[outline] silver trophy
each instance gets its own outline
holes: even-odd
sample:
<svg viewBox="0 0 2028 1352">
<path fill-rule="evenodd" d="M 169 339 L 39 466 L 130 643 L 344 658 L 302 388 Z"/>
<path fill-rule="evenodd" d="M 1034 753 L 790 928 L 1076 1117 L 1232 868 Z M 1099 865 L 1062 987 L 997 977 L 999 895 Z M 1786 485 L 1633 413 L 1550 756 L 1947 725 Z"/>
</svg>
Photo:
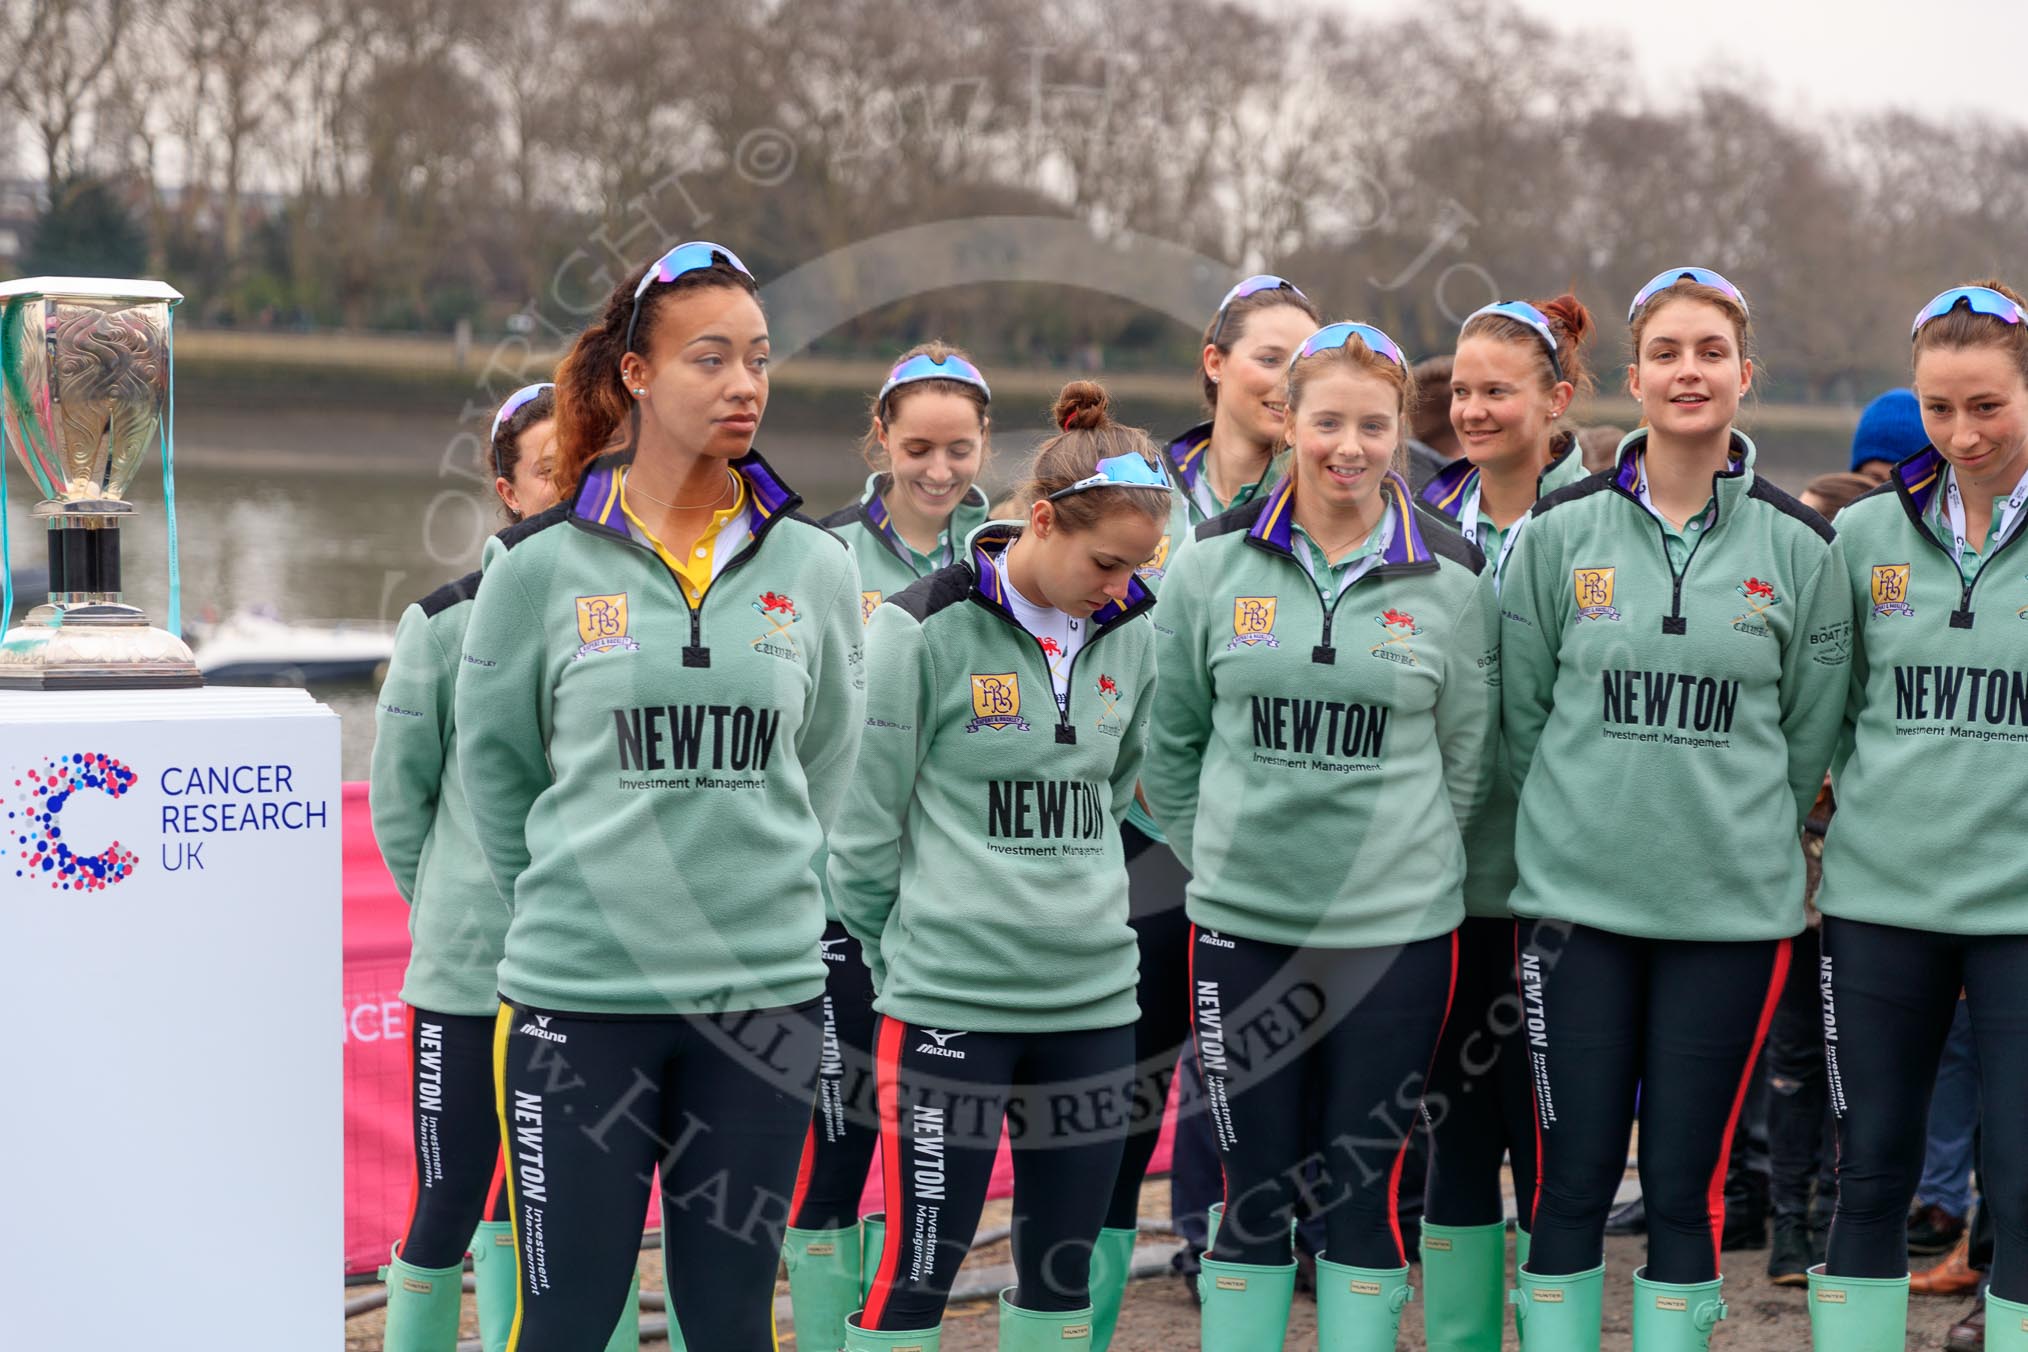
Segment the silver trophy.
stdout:
<svg viewBox="0 0 2028 1352">
<path fill-rule="evenodd" d="M 119 526 L 137 510 L 122 495 L 145 459 L 161 445 L 167 473 L 172 309 L 183 297 L 164 283 L 142 280 L 43 277 L 0 283 L 0 408 L 7 440 L 41 496 L 30 513 L 47 527 L 49 597 L 0 639 L 0 688 L 152 688 L 202 685 L 191 651 L 179 636 L 150 625 L 147 613 L 123 600 Z"/>
</svg>

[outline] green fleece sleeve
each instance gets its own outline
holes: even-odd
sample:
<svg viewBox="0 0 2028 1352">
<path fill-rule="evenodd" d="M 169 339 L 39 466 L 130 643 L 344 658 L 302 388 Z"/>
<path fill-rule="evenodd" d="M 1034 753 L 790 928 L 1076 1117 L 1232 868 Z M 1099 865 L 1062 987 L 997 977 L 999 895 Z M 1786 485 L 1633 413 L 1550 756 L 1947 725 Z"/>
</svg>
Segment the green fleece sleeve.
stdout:
<svg viewBox="0 0 2028 1352">
<path fill-rule="evenodd" d="M 1468 832 L 1491 792 L 1497 752 L 1501 669 L 1498 624 L 1498 598 L 1490 564 L 1471 589 L 1455 625 L 1456 638 L 1434 710 L 1437 736 L 1447 789 L 1461 833 Z"/>
<path fill-rule="evenodd" d="M 554 781 L 546 746 L 543 626 L 510 556 L 496 560 L 474 600 L 455 685 L 460 781 L 472 812 L 474 833 L 502 901 L 512 907 L 517 880 L 530 861 L 525 826 L 536 798 Z"/>
<path fill-rule="evenodd" d="M 399 892 L 411 905 L 423 850 L 433 824 L 440 793 L 452 712 L 451 701 L 455 668 L 443 652 L 421 607 L 410 605 L 397 626 L 395 643 L 376 707 L 376 730 L 370 765 L 369 804 L 375 838 Z"/>
<path fill-rule="evenodd" d="M 1551 710 L 1560 663 L 1559 648 L 1565 617 L 1558 593 L 1559 555 L 1552 521 L 1533 518 L 1502 569 L 1499 622 L 1501 733 L 1508 772 L 1517 794 L 1524 783 Z"/>
<path fill-rule="evenodd" d="M 1151 814 L 1160 825 L 1178 861 L 1190 872 L 1204 754 L 1211 734 L 1214 693 L 1207 662 L 1208 644 L 1203 560 L 1213 552 L 1201 543 L 1185 551 L 1166 579 L 1158 607 L 1156 652 L 1158 679 L 1164 692 L 1164 718 L 1152 728 L 1141 787 Z"/>
<path fill-rule="evenodd" d="M 860 943 L 877 990 L 885 983 L 887 965 L 880 949 L 882 935 L 897 898 L 902 866 L 901 843 L 914 795 L 914 784 L 929 751 L 935 684 L 933 661 L 918 621 L 892 604 L 879 607 L 865 629 L 865 732 L 852 778 L 854 790 L 829 838 L 828 882 L 839 920 Z"/>
<path fill-rule="evenodd" d="M 1135 801 L 1136 785 L 1147 757 L 1148 737 L 1159 677 L 1154 649 L 1150 643 L 1138 674 L 1139 686 L 1133 718 L 1123 731 L 1122 742 L 1111 780 L 1111 808 L 1117 826 L 1124 822 Z"/>
<path fill-rule="evenodd" d="M 1866 696 L 1867 683 L 1870 670 L 1865 641 L 1865 627 L 1857 621 L 1859 603 L 1850 575 L 1844 535 L 1834 540 L 1823 586 L 1835 585 L 1847 593 L 1854 614 L 1849 649 L 1848 688 L 1838 740 L 1832 756 L 1831 776 L 1834 783 L 1842 773 L 1855 748 L 1857 727 Z"/>
<path fill-rule="evenodd" d="M 1851 686 L 1850 650 L 1853 638 L 1853 601 L 1841 561 L 1832 550 L 1824 552 L 1798 598 L 1798 623 L 1783 654 L 1779 693 L 1781 724 L 1788 748 L 1788 780 L 1797 802 L 1797 828 L 1808 818 L 1842 733 Z"/>
<path fill-rule="evenodd" d="M 846 551 L 838 586 L 821 617 L 820 641 L 811 666 L 811 682 L 797 745 L 812 808 L 821 826 L 828 831 L 838 816 L 859 750 L 865 715 L 864 629 L 859 604 L 859 573 L 850 552 Z"/>
</svg>

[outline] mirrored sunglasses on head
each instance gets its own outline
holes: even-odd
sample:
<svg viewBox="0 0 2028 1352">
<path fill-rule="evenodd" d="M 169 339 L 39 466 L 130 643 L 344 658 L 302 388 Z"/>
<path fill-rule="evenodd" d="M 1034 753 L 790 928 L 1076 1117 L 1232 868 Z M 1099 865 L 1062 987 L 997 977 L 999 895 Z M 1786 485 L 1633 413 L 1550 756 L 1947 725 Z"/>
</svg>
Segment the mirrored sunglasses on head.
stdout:
<svg viewBox="0 0 2028 1352">
<path fill-rule="evenodd" d="M 1657 274 L 1638 292 L 1628 310 L 1627 319 L 1630 324 L 1642 307 L 1657 294 L 1681 281 L 1688 280 L 1719 290 L 1735 301 L 1750 315 L 1746 300 L 1740 289 L 1716 271 L 1700 267 L 1682 267 L 1667 270 Z"/>
<path fill-rule="evenodd" d="M 1321 327 L 1307 338 L 1290 362 L 1291 369 L 1298 361 L 1321 352 L 1343 347 L 1351 337 L 1356 336 L 1372 351 L 1406 370 L 1407 364 L 1401 348 L 1391 337 L 1377 327 L 1360 322 L 1340 321 Z"/>
<path fill-rule="evenodd" d="M 1919 311 L 1911 327 L 1910 335 L 1912 340 L 1928 322 L 1941 317 L 1961 305 L 1973 313 L 1988 315 L 2010 324 L 2021 324 L 2026 317 L 2021 306 L 2002 293 L 1983 286 L 1950 288 L 1936 296 Z"/>
<path fill-rule="evenodd" d="M 1048 495 L 1049 502 L 1096 489 L 1116 487 L 1169 489 L 1170 485 L 1163 471 L 1141 455 L 1129 453 L 1106 458 L 1098 462 L 1092 474 Z"/>
</svg>

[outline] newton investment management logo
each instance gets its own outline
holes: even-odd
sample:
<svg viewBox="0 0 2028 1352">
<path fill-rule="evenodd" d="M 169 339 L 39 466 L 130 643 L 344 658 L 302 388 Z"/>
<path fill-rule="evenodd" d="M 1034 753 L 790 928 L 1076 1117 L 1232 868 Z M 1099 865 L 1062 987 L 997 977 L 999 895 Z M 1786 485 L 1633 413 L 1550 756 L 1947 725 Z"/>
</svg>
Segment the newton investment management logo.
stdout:
<svg viewBox="0 0 2028 1352">
<path fill-rule="evenodd" d="M 74 828 L 90 829 L 77 813 L 79 794 L 124 800 L 142 784 L 139 772 L 127 763 L 100 751 L 79 751 L 42 758 L 29 767 L 0 776 L 0 876 L 47 884 L 52 891 L 98 892 L 131 878 L 141 863 L 122 816 L 116 818 L 112 839 L 104 841 L 76 839 Z M 215 836 L 324 829 L 331 823 L 327 800 L 296 797 L 295 767 L 287 764 L 227 764 L 219 765 L 174 765 L 164 768 L 155 784 L 162 796 L 159 820 L 161 868 L 166 872 L 201 871 L 207 867 L 205 852 Z"/>
</svg>

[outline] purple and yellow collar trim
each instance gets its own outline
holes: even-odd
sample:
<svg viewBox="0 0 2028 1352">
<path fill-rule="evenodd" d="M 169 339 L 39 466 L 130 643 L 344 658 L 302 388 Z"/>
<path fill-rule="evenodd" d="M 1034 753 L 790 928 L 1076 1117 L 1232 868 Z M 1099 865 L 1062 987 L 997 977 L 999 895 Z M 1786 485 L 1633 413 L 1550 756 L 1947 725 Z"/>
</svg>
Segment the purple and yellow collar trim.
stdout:
<svg viewBox="0 0 2028 1352">
<path fill-rule="evenodd" d="M 1164 449 L 1164 455 L 1177 482 L 1185 493 L 1192 492 L 1203 471 L 1211 433 L 1211 423 L 1207 421 L 1191 428 L 1170 441 Z"/>
<path fill-rule="evenodd" d="M 1433 560 L 1412 506 L 1413 497 L 1406 480 L 1390 469 L 1383 480 L 1381 491 L 1396 514 L 1397 528 L 1381 556 L 1381 566 L 1424 564 Z M 1247 536 L 1257 544 L 1293 556 L 1293 475 L 1285 475 L 1264 498 L 1265 506 Z"/>
<path fill-rule="evenodd" d="M 1001 554 L 1022 531 L 1018 523 L 992 522 L 977 528 L 969 542 L 971 563 L 975 575 L 974 594 L 1013 620 L 1000 570 L 995 564 L 995 556 Z M 1138 613 L 1140 609 L 1153 604 L 1154 595 L 1135 574 L 1130 577 L 1125 602 L 1110 602 L 1093 613 L 1089 621 L 1095 632 L 1113 623 Z"/>
<path fill-rule="evenodd" d="M 572 515 L 582 522 L 625 533 L 626 528 L 620 502 L 621 471 L 633 461 L 632 452 L 607 455 L 595 460 L 583 477 L 572 506 Z M 745 482 L 750 510 L 756 515 L 755 529 L 792 510 L 801 500 L 754 450 L 729 465 Z"/>
<path fill-rule="evenodd" d="M 1900 493 L 1911 506 L 1918 518 L 1927 513 L 1943 483 L 1946 465 L 1943 457 L 1932 445 L 1896 464 L 1893 473 Z"/>
<path fill-rule="evenodd" d="M 1473 482 L 1477 467 L 1465 457 L 1460 456 L 1446 464 L 1433 475 L 1421 493 L 1422 500 L 1431 507 L 1453 518 L 1458 517 L 1462 502 Z"/>
</svg>

